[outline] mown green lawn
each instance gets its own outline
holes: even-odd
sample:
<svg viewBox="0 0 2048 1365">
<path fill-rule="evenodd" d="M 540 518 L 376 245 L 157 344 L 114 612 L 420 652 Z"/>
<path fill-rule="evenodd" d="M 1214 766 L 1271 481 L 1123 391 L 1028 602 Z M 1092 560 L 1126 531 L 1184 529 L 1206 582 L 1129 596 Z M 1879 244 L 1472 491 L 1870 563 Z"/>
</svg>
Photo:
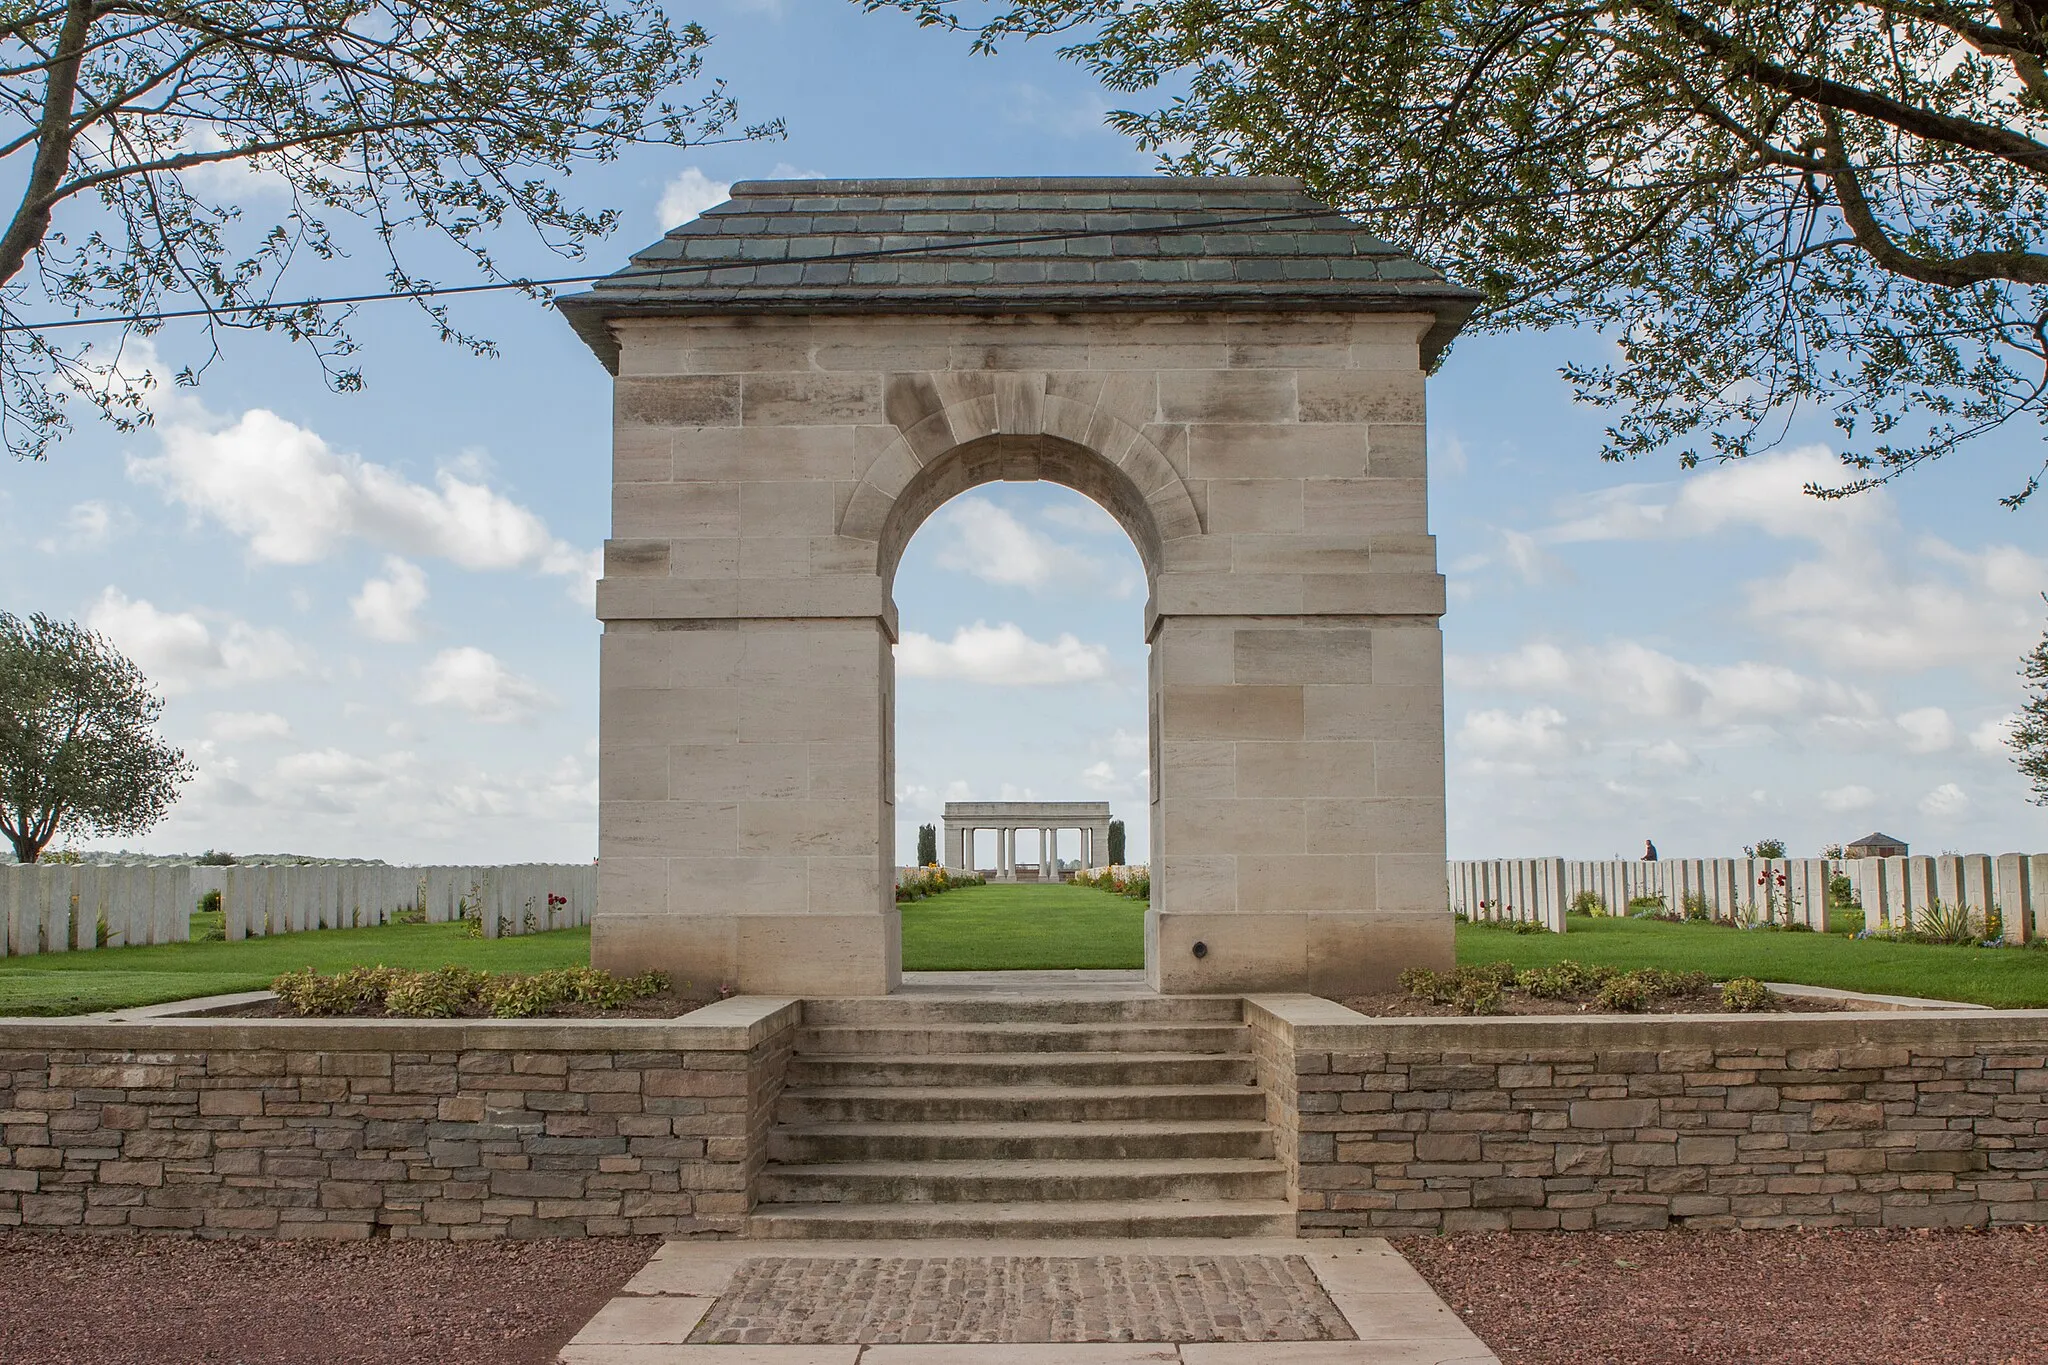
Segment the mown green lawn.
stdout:
<svg viewBox="0 0 2048 1365">
<path fill-rule="evenodd" d="M 2048 950 L 1976 948 L 1859 941 L 1836 935 L 1749 931 L 1720 926 L 1570 916 L 1566 935 L 1515 933 L 1466 923 L 1457 928 L 1457 956 L 1461 964 L 1507 960 L 1525 968 L 1569 958 L 1589 964 L 1705 971 L 1718 979 L 1740 976 L 1877 993 L 1937 998 L 2004 1007 L 2048 1007 Z"/>
<path fill-rule="evenodd" d="M 213 941 L 0 959 L 0 1015 L 59 1015 L 95 1012 L 215 994 L 265 988 L 280 973 L 310 966 L 326 971 L 376 964 L 414 968 L 460 964 L 488 970 L 534 971 L 589 964 L 589 931 L 583 928 L 489 940 L 469 939 L 460 923 L 317 931 L 232 942 Z"/>
<path fill-rule="evenodd" d="M 1144 903 L 1097 889 L 1058 884 L 991 885 L 961 888 L 902 906 L 904 970 L 1142 969 Z"/>
</svg>

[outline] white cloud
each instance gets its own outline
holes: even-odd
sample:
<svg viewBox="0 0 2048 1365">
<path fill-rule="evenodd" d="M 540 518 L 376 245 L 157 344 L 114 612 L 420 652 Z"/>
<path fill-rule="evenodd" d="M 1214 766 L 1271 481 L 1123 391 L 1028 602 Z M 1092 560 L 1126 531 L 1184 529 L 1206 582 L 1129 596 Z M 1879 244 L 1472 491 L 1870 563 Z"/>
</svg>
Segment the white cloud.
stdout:
<svg viewBox="0 0 2048 1365">
<path fill-rule="evenodd" d="M 1896 725 L 1904 732 L 1907 751 L 1916 754 L 1939 752 L 1948 749 L 1955 740 L 1956 728 L 1944 707 L 1928 706 L 1906 712 L 1896 717 Z"/>
<path fill-rule="evenodd" d="M 2017 713 L 2012 713 L 1983 722 L 1970 730 L 1968 741 L 1971 747 L 1978 752 L 1993 756 L 2006 756 L 2011 752 L 2010 745 L 2012 731 L 2021 719 Z"/>
<path fill-rule="evenodd" d="M 1850 813 L 1868 809 L 1877 803 L 1876 793 L 1866 786 L 1852 783 L 1821 792 L 1819 798 L 1821 805 L 1827 810 L 1837 813 Z"/>
<path fill-rule="evenodd" d="M 424 705 L 450 705 L 488 723 L 507 723 L 529 719 L 539 711 L 554 704 L 554 699 L 535 683 L 508 670 L 500 660 L 488 652 L 470 645 L 443 650 L 425 667 L 414 699 Z"/>
<path fill-rule="evenodd" d="M 37 541 L 38 548 L 46 553 L 92 549 L 106 544 L 113 532 L 114 514 L 107 504 L 97 500 L 86 500 L 72 506 L 65 515 L 58 534 Z"/>
<path fill-rule="evenodd" d="M 1093 681 L 1109 676 L 1111 654 L 1104 646 L 1084 644 L 1072 634 L 1063 634 L 1051 642 L 1035 641 L 1013 622 L 991 627 L 980 621 L 957 630 L 950 644 L 915 631 L 905 631 L 895 651 L 898 671 L 906 677 L 947 678 L 995 685 L 1018 686 L 1052 685 Z"/>
<path fill-rule="evenodd" d="M 1927 793 L 1919 802 L 1919 809 L 1929 817 L 1950 818 L 1966 813 L 1971 804 L 1970 798 L 1960 786 L 1951 781 L 1940 785 Z"/>
<path fill-rule="evenodd" d="M 240 619 L 209 613 L 163 611 L 145 599 L 132 599 L 110 585 L 86 612 L 86 625 L 106 635 L 169 696 L 204 687 L 224 687 L 311 673 L 312 656 L 281 632 L 257 628 Z"/>
<path fill-rule="evenodd" d="M 730 198 L 731 183 L 712 180 L 700 169 L 693 166 L 685 168 L 665 185 L 658 204 L 659 230 L 665 232 L 696 218 L 708 209 Z"/>
<path fill-rule="evenodd" d="M 273 712 L 243 711 L 209 713 L 206 718 L 206 733 L 210 739 L 223 742 L 235 742 L 256 739 L 289 737 L 292 732 L 289 721 L 283 716 Z"/>
<path fill-rule="evenodd" d="M 1644 768 L 1662 772 L 1676 772 L 1689 770 L 1698 766 L 1698 757 L 1684 745 L 1675 740 L 1666 739 L 1645 746 L 1636 753 L 1637 762 Z"/>
<path fill-rule="evenodd" d="M 1043 507 L 1041 514 L 1045 520 L 1075 530 L 1098 535 L 1123 536 L 1127 534 L 1119 522 L 1093 500 L 1078 496 L 1071 500 L 1062 500 Z"/>
<path fill-rule="evenodd" d="M 942 567 L 962 571 L 989 583 L 1026 588 L 1044 587 L 1065 572 L 1072 552 L 1058 542 L 1030 528 L 1006 510 L 983 498 L 967 495 L 942 510 L 940 524 L 948 540 L 936 557 Z"/>
<path fill-rule="evenodd" d="M 368 579 L 350 604 L 357 627 L 371 638 L 391 642 L 412 641 L 419 636 L 418 612 L 428 599 L 427 576 L 419 567 L 397 556 L 387 556 L 384 565 L 384 576 Z"/>
<path fill-rule="evenodd" d="M 1563 713 L 1551 707 L 1539 706 L 1514 714 L 1498 709 L 1477 710 L 1466 715 L 1458 736 L 1461 746 L 1484 757 L 1519 762 L 1562 756 L 1572 748 Z"/>
<path fill-rule="evenodd" d="M 1841 463 L 1825 446 L 1809 446 L 1705 467 L 1676 483 L 1625 485 L 1573 501 L 1564 520 L 1541 534 L 1553 543 L 1704 536 L 1735 526 L 1748 526 L 1776 537 L 1838 543 L 1893 517 L 1889 495 L 1881 490 L 1849 499 L 1822 501 L 1802 492 L 1806 484 L 1838 484 L 1845 477 Z"/>
<path fill-rule="evenodd" d="M 1440 423 L 1430 426 L 1427 437 L 1427 452 L 1429 469 L 1432 473 L 1443 476 L 1458 477 L 1466 473 L 1469 466 L 1468 451 L 1458 435 L 1447 426 Z"/>
<path fill-rule="evenodd" d="M 353 537 L 416 557 L 440 557 L 469 570 L 506 570 L 524 567 L 571 578 L 575 592 L 589 574 L 592 555 L 552 536 L 540 516 L 479 481 L 444 468 L 431 487 L 412 480 L 394 468 L 332 449 L 318 434 L 258 407 L 225 424 L 206 416 L 179 415 L 158 425 L 163 453 L 153 458 L 129 456 L 129 477 L 159 488 L 168 498 L 246 538 L 250 554 L 260 562 L 301 565 L 319 562 Z"/>
<path fill-rule="evenodd" d="M 1632 716 L 1661 720 L 1693 720 L 1708 724 L 1735 724 L 1824 715 L 1868 716 L 1876 712 L 1876 702 L 1864 691 L 1829 679 L 1813 677 L 1776 664 L 1745 660 L 1723 665 L 1694 665 L 1632 641 L 1592 646 L 1534 642 L 1509 653 L 1489 656 L 1450 655 L 1446 660 L 1446 676 L 1453 685 L 1517 693 L 1582 695 Z"/>
<path fill-rule="evenodd" d="M 1822 658 L 1851 662 L 1862 671 L 1916 672 L 1951 666 L 2010 668 L 2034 637 L 2041 584 L 2048 579 L 2048 558 L 2012 545 L 1992 544 L 1966 551 L 1933 536 L 1910 537 L 1901 525 L 1895 498 L 1885 488 L 1834 501 L 1805 495 L 1804 486 L 1840 483 L 1845 472 L 1833 453 L 1821 445 L 1712 466 L 1675 484 L 1633 485 L 1603 491 L 1569 503 L 1562 520 L 1536 534 L 1544 543 L 1697 538 L 1740 526 L 1818 546 L 1819 554 L 1775 575 L 1754 578 L 1742 586 L 1751 622 Z"/>
</svg>

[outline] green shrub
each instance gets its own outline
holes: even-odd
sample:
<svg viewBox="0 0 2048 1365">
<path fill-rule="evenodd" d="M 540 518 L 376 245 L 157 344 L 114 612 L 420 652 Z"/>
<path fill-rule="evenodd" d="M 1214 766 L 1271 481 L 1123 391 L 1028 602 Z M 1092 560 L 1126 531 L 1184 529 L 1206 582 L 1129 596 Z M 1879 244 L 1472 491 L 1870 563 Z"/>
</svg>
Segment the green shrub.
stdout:
<svg viewBox="0 0 2048 1365">
<path fill-rule="evenodd" d="M 1627 1013 L 1640 1012 L 1649 1006 L 1657 993 L 1639 971 L 1616 974 L 1602 984 L 1596 997 L 1598 1007 L 1606 1011 Z"/>
<path fill-rule="evenodd" d="M 464 966 L 452 965 L 430 971 L 413 973 L 392 984 L 386 993 L 384 1003 L 390 1013 L 407 1017 L 446 1018 L 470 1012 L 478 1005 L 485 973 Z"/>
<path fill-rule="evenodd" d="M 1503 992 L 1499 983 L 1489 979 L 1475 977 L 1462 980 L 1452 1002 L 1460 1013 L 1468 1016 L 1491 1015 L 1499 1012 L 1502 1004 Z"/>
<path fill-rule="evenodd" d="M 1397 979 L 1400 987 L 1410 995 L 1437 1003 L 1446 1003 L 1455 996 L 1457 988 L 1455 981 L 1449 976 L 1428 968 L 1414 967 L 1402 971 Z"/>
<path fill-rule="evenodd" d="M 1684 895 L 1682 909 L 1683 917 L 1689 921 L 1710 921 L 1713 917 L 1712 907 L 1703 895 L 1696 893 Z"/>
<path fill-rule="evenodd" d="M 1777 998 L 1763 983 L 1753 977 L 1739 977 L 1730 980 L 1721 989 L 1721 1003 L 1723 1008 L 1731 1012 L 1752 1012 L 1770 1009 Z"/>
<path fill-rule="evenodd" d="M 1664 915 L 1668 909 L 1662 896 L 1645 895 L 1631 898 L 1627 907 L 1630 917 L 1658 917 Z"/>
<path fill-rule="evenodd" d="M 1489 982 L 1498 987 L 1505 988 L 1516 983 L 1519 971 L 1514 964 L 1504 960 L 1483 964 L 1471 964 L 1457 968 L 1454 974 L 1463 979 Z"/>
<path fill-rule="evenodd" d="M 1568 915 L 1599 917 L 1607 913 L 1605 901 L 1596 893 L 1590 890 L 1582 890 L 1574 896 L 1568 909 Z"/>
<path fill-rule="evenodd" d="M 344 1015 L 383 1010 L 397 1016 L 442 1018 L 481 1014 L 504 1018 L 536 1017 L 568 1003 L 606 1009 L 668 990 L 669 979 L 658 971 L 622 979 L 586 966 L 531 974 L 507 973 L 491 974 L 456 965 L 422 972 L 380 966 L 356 968 L 327 977 L 309 969 L 279 976 L 271 985 L 281 1002 L 301 1015 Z"/>
<path fill-rule="evenodd" d="M 271 988 L 281 1002 L 301 1015 L 344 1015 L 384 1006 L 387 992 L 401 979 L 411 973 L 379 965 L 354 968 L 331 976 L 323 976 L 312 968 L 284 974 L 273 981 Z"/>
<path fill-rule="evenodd" d="M 215 913 L 222 913 L 223 909 L 222 892 L 218 889 L 209 889 L 199 899 L 197 903 L 197 912 L 202 914 Z"/>
<path fill-rule="evenodd" d="M 1599 965 L 1584 965 L 1568 958 L 1545 967 L 1533 968 L 1519 974 L 1515 984 L 1533 996 L 1552 999 L 1572 999 L 1594 991 L 1607 979 L 1617 973 L 1615 968 Z"/>
<path fill-rule="evenodd" d="M 1749 857 L 1758 859 L 1779 860 L 1786 858 L 1787 854 L 1785 840 L 1778 838 L 1759 839 L 1754 845 L 1744 847 L 1744 854 Z"/>
</svg>

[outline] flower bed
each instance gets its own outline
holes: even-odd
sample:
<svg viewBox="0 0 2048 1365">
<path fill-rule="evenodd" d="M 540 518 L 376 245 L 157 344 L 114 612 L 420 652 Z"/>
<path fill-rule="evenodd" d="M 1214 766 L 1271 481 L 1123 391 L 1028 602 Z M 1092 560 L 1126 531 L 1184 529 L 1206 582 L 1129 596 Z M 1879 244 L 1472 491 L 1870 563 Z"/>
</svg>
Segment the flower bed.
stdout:
<svg viewBox="0 0 2048 1365">
<path fill-rule="evenodd" d="M 1383 1017 L 1652 1013 L 1689 1014 L 1771 1012 L 1831 1012 L 1844 1008 L 1842 1002 L 1780 996 L 1753 978 L 1741 977 L 1718 983 L 1702 972 L 1674 972 L 1651 968 L 1625 969 L 1568 960 L 1523 970 L 1506 961 L 1457 967 L 1448 973 L 1414 968 L 1401 974 L 1402 992 L 1347 999 L 1344 1004 L 1362 1014 Z"/>
<path fill-rule="evenodd" d="M 271 985 L 276 998 L 232 1012 L 244 1016 L 398 1018 L 674 1017 L 706 1002 L 672 993 L 667 976 L 656 971 L 625 979 L 593 968 L 572 968 L 536 973 L 492 973 L 455 965 L 424 971 L 374 965 L 325 975 L 309 968 L 279 976 Z"/>
</svg>

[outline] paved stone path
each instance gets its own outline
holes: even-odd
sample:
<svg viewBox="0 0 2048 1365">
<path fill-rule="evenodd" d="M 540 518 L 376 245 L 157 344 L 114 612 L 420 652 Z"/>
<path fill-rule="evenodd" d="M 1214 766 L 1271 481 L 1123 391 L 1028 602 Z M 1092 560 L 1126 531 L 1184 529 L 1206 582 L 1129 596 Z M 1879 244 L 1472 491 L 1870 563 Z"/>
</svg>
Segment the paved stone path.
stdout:
<svg viewBox="0 0 2048 1365">
<path fill-rule="evenodd" d="M 1116 1255 L 1085 1257 L 1032 1255 L 895 1258 L 762 1258 L 745 1261 L 689 1339 L 700 1344 L 1056 1343 L 1309 1341 L 1354 1339 L 1355 1335 L 1302 1256 Z"/>
<path fill-rule="evenodd" d="M 1381 1239 L 1310 1240 L 1247 1238 L 857 1242 L 671 1241 L 563 1351 L 560 1365 L 1205 1365 L 1499 1365 L 1495 1355 L 1457 1319 L 1406 1261 Z"/>
</svg>

